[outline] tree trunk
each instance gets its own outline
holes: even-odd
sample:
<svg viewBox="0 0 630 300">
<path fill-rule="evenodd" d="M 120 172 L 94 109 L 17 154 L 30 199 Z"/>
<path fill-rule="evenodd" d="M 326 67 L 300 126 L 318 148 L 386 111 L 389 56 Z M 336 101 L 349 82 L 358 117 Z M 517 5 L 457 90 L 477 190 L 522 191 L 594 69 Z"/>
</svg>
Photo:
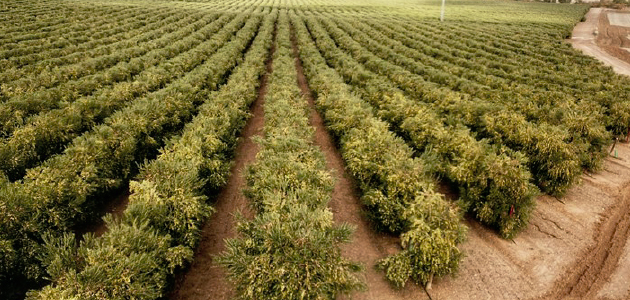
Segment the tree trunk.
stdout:
<svg viewBox="0 0 630 300">
<path fill-rule="evenodd" d="M 432 286 L 432 282 L 434 274 L 435 273 L 431 273 L 428 281 L 426 285 L 426 289 L 429 290 L 431 290 Z"/>
</svg>

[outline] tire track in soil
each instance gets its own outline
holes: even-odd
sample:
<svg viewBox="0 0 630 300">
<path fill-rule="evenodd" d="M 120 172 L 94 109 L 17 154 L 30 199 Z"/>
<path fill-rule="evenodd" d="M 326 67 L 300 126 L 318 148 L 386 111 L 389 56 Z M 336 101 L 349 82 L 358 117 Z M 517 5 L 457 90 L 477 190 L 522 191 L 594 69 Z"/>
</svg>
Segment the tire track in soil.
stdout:
<svg viewBox="0 0 630 300">
<path fill-rule="evenodd" d="M 619 188 L 616 196 L 617 200 L 615 204 L 606 209 L 604 216 L 606 216 L 597 227 L 594 233 L 594 243 L 583 251 L 575 261 L 576 263 L 567 268 L 565 275 L 556 282 L 551 290 L 543 299 L 595 299 L 599 290 L 608 280 L 614 272 L 621 257 L 630 234 L 630 185 L 627 184 Z"/>
<path fill-rule="evenodd" d="M 233 288 L 227 279 L 227 274 L 223 268 L 215 263 L 214 258 L 225 250 L 225 240 L 237 237 L 235 213 L 239 212 L 245 217 L 249 219 L 253 218 L 254 213 L 249 206 L 249 200 L 241 193 L 246 185 L 244 176 L 246 168 L 249 164 L 253 163 L 259 150 L 258 145 L 251 139 L 255 136 L 261 136 L 264 123 L 264 99 L 267 92 L 269 75 L 272 71 L 272 58 L 275 51 L 275 43 L 272 44 L 266 64 L 266 71 L 261 80 L 257 98 L 252 105 L 251 109 L 252 117 L 247 122 L 241 133 L 238 144 L 235 150 L 235 162 L 231 169 L 231 174 L 225 187 L 219 192 L 214 205 L 215 211 L 203 226 L 200 243 L 195 252 L 194 261 L 188 270 L 177 278 L 173 290 L 167 298 L 171 300 L 227 300 L 233 298 L 234 294 Z M 276 34 L 274 28 L 273 40 Z"/>
<path fill-rule="evenodd" d="M 542 299 L 595 299 L 599 291 L 614 273 L 630 236 L 630 184 L 627 183 L 617 189 L 615 204 L 607 208 L 603 215 L 604 219 L 598 224 L 594 233 L 594 242 L 582 252 L 571 266 L 566 269 L 565 276 L 560 277 L 554 284 L 552 288 Z M 585 51 L 590 55 L 608 64 L 612 55 L 600 51 L 588 51 L 589 49 L 598 48 L 598 44 L 603 45 L 602 41 L 595 42 L 595 37 L 591 35 L 597 28 L 597 24 L 604 25 L 607 21 L 607 11 L 600 9 L 591 9 L 586 16 L 586 21 L 576 25 L 573 31 L 571 42 L 575 48 Z M 630 73 L 629 65 L 625 62 L 613 63 L 615 73 L 626 74 Z M 620 164 L 623 168 L 628 168 L 628 164 Z"/>
<path fill-rule="evenodd" d="M 335 223 L 348 223 L 353 225 L 355 229 L 350 242 L 341 246 L 342 254 L 345 258 L 361 263 L 366 267 L 363 278 L 368 290 L 338 297 L 339 300 L 351 299 L 356 300 L 418 300 L 429 299 L 422 288 L 409 282 L 404 289 L 395 289 L 385 280 L 384 273 L 373 268 L 377 261 L 400 250 L 399 238 L 392 235 L 376 232 L 367 217 L 363 212 L 360 200 L 360 193 L 353 179 L 345 170 L 345 165 L 340 153 L 336 148 L 333 138 L 326 129 L 322 118 L 315 108 L 314 96 L 308 85 L 298 51 L 295 33 L 292 28 L 291 37 L 296 68 L 298 75 L 298 84 L 303 94 L 311 107 L 310 123 L 315 127 L 315 144 L 320 147 L 325 156 L 327 168 L 332 170 L 337 177 L 329 205 L 333 213 Z"/>
</svg>

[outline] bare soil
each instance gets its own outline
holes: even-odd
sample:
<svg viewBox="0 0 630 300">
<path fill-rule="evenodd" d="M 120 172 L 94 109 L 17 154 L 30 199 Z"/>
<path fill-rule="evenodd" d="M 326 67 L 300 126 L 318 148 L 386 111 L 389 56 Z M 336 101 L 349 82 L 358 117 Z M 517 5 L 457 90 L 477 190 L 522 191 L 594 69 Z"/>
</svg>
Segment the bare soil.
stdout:
<svg viewBox="0 0 630 300">
<path fill-rule="evenodd" d="M 608 11 L 607 13 L 607 17 L 611 25 L 627 27 L 630 27 L 630 14 L 626 13 L 627 12 L 615 11 Z"/>
<path fill-rule="evenodd" d="M 111 197 L 107 197 L 106 201 L 103 201 L 104 203 L 103 207 L 99 209 L 99 215 L 112 214 L 114 218 L 119 218 L 128 206 L 130 194 L 129 186 L 127 185 Z M 94 233 L 98 237 L 105 233 L 108 229 L 102 217 L 97 220 L 80 225 L 75 231 L 77 236 L 82 236 L 87 233 Z"/>
<path fill-rule="evenodd" d="M 630 40 L 628 36 L 630 35 L 630 27 L 616 26 L 610 24 L 609 16 L 618 15 L 616 16 L 624 15 L 628 18 L 630 18 L 630 11 L 626 12 L 621 12 L 614 10 L 604 10 L 600 15 L 598 22 L 598 34 L 596 39 L 597 45 L 611 55 L 625 62 L 630 62 L 630 52 L 627 50 L 630 49 Z"/>
<path fill-rule="evenodd" d="M 399 240 L 396 236 L 376 232 L 367 217 L 363 212 L 358 190 L 356 184 L 350 174 L 345 171 L 345 165 L 331 135 L 326 129 L 322 118 L 315 108 L 314 96 L 308 85 L 301 62 L 298 56 L 298 51 L 295 36 L 292 37 L 295 64 L 298 74 L 298 83 L 302 91 L 303 96 L 307 99 L 311 107 L 310 123 L 315 127 L 315 144 L 320 147 L 325 156 L 328 169 L 336 175 L 336 181 L 329 206 L 333 214 L 334 221 L 338 224 L 348 223 L 355 227 L 350 243 L 342 245 L 342 254 L 345 258 L 362 263 L 365 267 L 365 271 L 362 275 L 368 289 L 364 291 L 338 297 L 339 300 L 349 299 L 358 300 L 369 299 L 380 300 L 415 299 L 419 300 L 429 299 L 422 288 L 410 283 L 404 289 L 397 289 L 391 286 L 385 279 L 383 272 L 379 271 L 374 268 L 377 261 L 401 250 Z"/>
<path fill-rule="evenodd" d="M 618 143 L 617 148 L 619 158 L 608 158 L 603 171 L 593 175 L 582 175 L 583 183 L 571 189 L 565 198 L 559 199 L 548 196 L 540 196 L 528 228 L 512 241 L 502 239 L 494 232 L 480 225 L 473 220 L 466 220 L 470 228 L 468 238 L 463 247 L 467 256 L 462 263 L 460 272 L 456 278 L 439 279 L 433 284 L 432 299 L 597 299 L 605 296 L 614 296 L 605 299 L 625 299 L 630 296 L 627 283 L 630 266 L 622 264 L 621 256 L 629 256 L 625 245 L 628 239 L 630 224 L 630 146 Z M 622 274 L 613 276 L 617 271 L 622 270 Z M 614 281 L 610 278 L 621 278 Z"/>
<path fill-rule="evenodd" d="M 215 212 L 206 223 L 202 229 L 202 235 L 200 243 L 196 250 L 194 261 L 190 268 L 176 280 L 175 287 L 168 299 L 175 300 L 227 300 L 233 298 L 235 292 L 227 279 L 227 274 L 224 269 L 215 262 L 214 258 L 225 250 L 225 240 L 236 237 L 236 223 L 235 214 L 239 213 L 250 220 L 255 215 L 249 206 L 249 202 L 242 192 L 246 185 L 244 176 L 246 167 L 254 161 L 259 148 L 252 138 L 261 135 L 264 124 L 264 99 L 267 92 L 268 77 L 272 70 L 272 62 L 270 58 L 266 64 L 266 72 L 262 78 L 257 98 L 251 108 L 252 117 L 248 120 L 241 134 L 240 141 L 235 151 L 235 162 L 231 170 L 231 174 L 227 184 L 218 195 L 214 204 Z M 270 57 L 272 57 L 275 48 L 272 48 Z"/>
<path fill-rule="evenodd" d="M 614 71 L 618 73 L 630 76 L 630 53 L 619 47 L 630 47 L 630 42 L 627 37 L 627 28 L 618 26 L 609 26 L 606 15 L 608 10 L 604 8 L 591 8 L 586 17 L 586 21 L 577 24 L 573 31 L 571 39 L 568 40 L 574 47 L 581 50 L 587 55 L 594 57 L 609 66 L 613 67 Z"/>
</svg>

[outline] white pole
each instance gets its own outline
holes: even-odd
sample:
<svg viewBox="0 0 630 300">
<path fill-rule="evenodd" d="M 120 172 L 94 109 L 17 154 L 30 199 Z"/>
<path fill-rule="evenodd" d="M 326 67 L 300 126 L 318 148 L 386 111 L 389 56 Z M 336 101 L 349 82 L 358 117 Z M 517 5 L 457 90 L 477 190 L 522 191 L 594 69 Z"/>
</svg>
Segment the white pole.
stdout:
<svg viewBox="0 0 630 300">
<path fill-rule="evenodd" d="M 440 21 L 442 22 L 444 21 L 445 9 L 445 0 L 442 0 L 441 13 L 440 17 Z"/>
</svg>

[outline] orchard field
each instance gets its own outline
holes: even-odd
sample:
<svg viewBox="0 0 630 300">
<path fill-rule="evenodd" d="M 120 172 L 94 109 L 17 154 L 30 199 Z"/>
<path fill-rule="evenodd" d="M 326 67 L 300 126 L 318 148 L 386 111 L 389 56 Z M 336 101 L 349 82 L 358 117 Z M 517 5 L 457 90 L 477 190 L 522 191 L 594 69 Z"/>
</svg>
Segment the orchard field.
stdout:
<svg viewBox="0 0 630 300">
<path fill-rule="evenodd" d="M 528 228 L 540 199 L 561 199 L 579 188 L 581 177 L 606 169 L 610 146 L 625 150 L 618 142 L 630 134 L 630 86 L 625 78 L 565 42 L 589 6 L 488 0 L 447 0 L 446 21 L 440 22 L 440 1 L 374 0 L 93 1 L 89 0 L 5 0 L 0 7 L 0 299 L 228 299 L 424 299 L 424 286 L 456 274 L 467 252 L 463 248 L 467 235 L 482 232 L 501 243 L 512 241 Z"/>
</svg>

